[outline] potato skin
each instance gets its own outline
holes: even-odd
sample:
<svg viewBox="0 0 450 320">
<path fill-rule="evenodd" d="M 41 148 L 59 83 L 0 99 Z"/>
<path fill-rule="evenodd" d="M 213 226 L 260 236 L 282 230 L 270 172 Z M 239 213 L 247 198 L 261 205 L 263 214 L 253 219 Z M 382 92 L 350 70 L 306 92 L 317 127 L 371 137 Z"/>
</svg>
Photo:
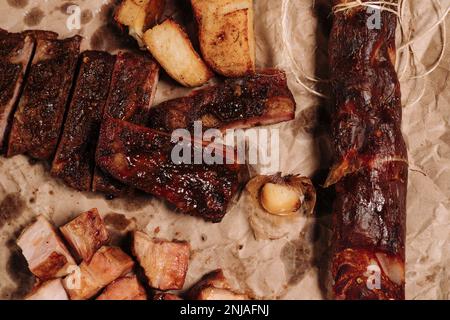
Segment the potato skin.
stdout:
<svg viewBox="0 0 450 320">
<path fill-rule="evenodd" d="M 191 0 L 194 13 L 197 20 L 200 46 L 203 57 L 205 61 L 215 72 L 228 77 L 238 77 L 253 73 L 255 72 L 255 43 L 253 25 L 253 0 Z"/>
<path fill-rule="evenodd" d="M 115 12 L 114 18 L 120 25 L 128 27 L 131 34 L 141 37 L 146 30 L 154 26 L 162 16 L 165 8 L 166 0 L 122 0 Z"/>
</svg>

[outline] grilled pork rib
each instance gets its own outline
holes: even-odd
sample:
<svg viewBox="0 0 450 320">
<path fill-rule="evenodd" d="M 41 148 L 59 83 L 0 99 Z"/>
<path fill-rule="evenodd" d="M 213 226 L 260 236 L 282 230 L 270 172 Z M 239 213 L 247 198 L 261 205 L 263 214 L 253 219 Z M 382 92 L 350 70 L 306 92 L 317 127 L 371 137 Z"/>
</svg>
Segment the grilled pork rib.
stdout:
<svg viewBox="0 0 450 320">
<path fill-rule="evenodd" d="M 175 164 L 170 157 L 174 145 L 171 141 L 170 135 L 120 120 L 111 118 L 105 118 L 100 136 L 96 157 L 96 162 L 99 167 L 120 181 L 143 191 L 163 198 L 174 205 L 179 210 L 184 213 L 199 216 L 208 221 L 220 222 L 225 214 L 231 201 L 238 191 L 242 177 L 245 173 L 244 166 L 236 164 L 211 165 Z"/>
<path fill-rule="evenodd" d="M 39 37 L 37 39 L 36 50 L 24 90 L 14 117 L 8 147 L 7 156 L 10 157 L 19 154 L 27 154 L 33 158 L 43 160 L 51 160 L 55 152 L 63 122 L 64 115 L 77 63 L 81 39 L 80 35 L 63 40 L 50 39 Z"/>
<path fill-rule="evenodd" d="M 159 68 L 155 61 L 143 54 L 125 53 L 119 53 L 115 64 L 109 94 L 104 112 L 104 116 L 123 120 L 138 124 L 145 124 L 148 120 L 148 112 L 153 101 L 159 76 Z M 111 196 L 116 196 L 126 192 L 126 187 L 108 175 L 96 169 L 94 176 L 92 188 L 94 192 L 102 192 Z"/>
<path fill-rule="evenodd" d="M 108 95 L 112 72 L 114 65 L 115 57 L 105 52 L 93 51 L 86 51 L 82 55 L 80 68 L 75 88 L 64 126 L 63 134 L 60 140 L 56 154 L 52 164 L 52 174 L 60 178 L 69 186 L 82 191 L 90 191 L 92 179 L 94 173 L 95 163 L 94 163 L 96 144 L 98 137 L 105 104 Z"/>
<path fill-rule="evenodd" d="M 1 30 L 0 35 L 0 150 L 2 150 L 7 134 L 7 130 L 11 123 L 15 104 L 19 97 L 24 77 L 33 53 L 34 47 L 34 41 L 32 36 L 21 34 L 8 33 L 7 31 Z"/>
<path fill-rule="evenodd" d="M 151 128 L 166 132 L 171 132 L 176 129 L 181 128 L 192 129 L 194 121 L 202 121 L 203 128 L 217 128 L 223 130 L 230 128 L 246 128 L 259 125 L 266 125 L 294 119 L 296 104 L 293 96 L 288 87 L 285 72 L 270 69 L 238 79 L 227 79 L 224 83 L 197 90 L 190 95 L 165 102 L 151 109 L 148 126 Z"/>
</svg>

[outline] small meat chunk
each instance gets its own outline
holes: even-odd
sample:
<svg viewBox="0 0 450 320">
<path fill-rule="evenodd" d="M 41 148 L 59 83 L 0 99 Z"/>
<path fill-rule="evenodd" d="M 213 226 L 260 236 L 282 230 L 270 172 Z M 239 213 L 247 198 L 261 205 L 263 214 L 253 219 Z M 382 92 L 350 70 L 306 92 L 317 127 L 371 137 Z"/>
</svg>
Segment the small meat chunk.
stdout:
<svg viewBox="0 0 450 320">
<path fill-rule="evenodd" d="M 146 300 L 147 296 L 145 290 L 138 280 L 134 274 L 133 276 L 128 276 L 117 279 L 106 287 L 101 295 L 96 300 Z"/>
<path fill-rule="evenodd" d="M 108 242 L 109 238 L 108 232 L 104 223 L 96 208 L 95 208 L 83 213 L 65 225 L 59 228 L 60 230 L 69 244 L 80 258 L 86 261 L 90 261 L 90 260 L 96 251 Z"/>
<path fill-rule="evenodd" d="M 83 261 L 77 270 L 64 279 L 63 284 L 72 300 L 81 300 L 88 299 L 96 295 L 99 291 L 118 278 L 127 274 L 132 270 L 134 263 L 130 257 L 119 248 L 115 247 L 104 246 L 97 251 L 89 262 Z"/>
<path fill-rule="evenodd" d="M 231 288 L 221 269 L 218 269 L 211 272 L 206 275 L 196 284 L 188 291 L 187 295 L 189 299 L 194 300 L 249 300 L 248 296 L 234 292 Z"/>
<path fill-rule="evenodd" d="M 58 278 L 58 279 L 49 280 L 41 284 L 35 288 L 26 296 L 25 300 L 69 300 L 68 296 L 62 284 L 62 280 Z"/>
<path fill-rule="evenodd" d="M 20 236 L 17 242 L 23 253 L 27 261 L 30 271 L 40 279 L 44 281 L 53 278 L 63 277 L 69 273 L 76 267 L 76 263 L 54 227 L 44 216 L 40 215 L 35 222 L 24 230 Z"/>
<path fill-rule="evenodd" d="M 173 241 L 174 242 L 158 239 L 153 239 L 143 232 L 135 231 L 132 249 L 137 259 L 144 270 L 149 282 L 149 285 L 153 288 L 161 290 L 177 290 L 183 288 L 188 267 L 190 251 L 190 246 L 187 242 Z"/>
<path fill-rule="evenodd" d="M 178 296 L 174 294 L 168 293 L 157 293 L 153 298 L 153 300 L 184 300 Z"/>
</svg>

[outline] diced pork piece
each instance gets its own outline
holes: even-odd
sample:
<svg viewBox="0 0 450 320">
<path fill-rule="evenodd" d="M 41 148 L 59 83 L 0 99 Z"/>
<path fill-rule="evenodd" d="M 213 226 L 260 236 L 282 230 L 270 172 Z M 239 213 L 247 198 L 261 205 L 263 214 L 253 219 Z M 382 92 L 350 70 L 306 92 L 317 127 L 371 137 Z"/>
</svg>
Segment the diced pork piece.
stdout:
<svg viewBox="0 0 450 320">
<path fill-rule="evenodd" d="M 34 45 L 34 41 L 32 37 L 27 35 L 10 33 L 4 31 L 0 33 L 0 149 L 2 149 L 7 134 L 7 130 L 11 123 L 15 104 L 19 97 L 25 74 L 33 53 Z"/>
<path fill-rule="evenodd" d="M 62 284 L 62 280 L 58 278 L 59 279 L 54 279 L 43 283 L 34 289 L 31 293 L 26 296 L 25 300 L 69 300 L 68 296 Z"/>
<path fill-rule="evenodd" d="M 76 263 L 61 239 L 57 233 L 56 229 L 52 225 L 44 216 L 40 215 L 35 222 L 24 230 L 20 236 L 17 242 L 28 263 L 29 268 L 32 273 L 42 280 L 46 280 L 65 276 L 69 273 L 76 267 Z"/>
<path fill-rule="evenodd" d="M 101 295 L 96 300 L 146 300 L 147 296 L 145 290 L 139 282 L 136 275 L 119 278 L 106 287 Z"/>
<path fill-rule="evenodd" d="M 81 259 L 89 262 L 96 251 L 108 242 L 109 238 L 108 232 L 104 223 L 96 208 L 95 208 L 83 213 L 65 225 L 59 228 L 60 230 L 69 244 Z"/>
<path fill-rule="evenodd" d="M 174 242 L 158 239 L 153 239 L 143 232 L 135 231 L 132 249 L 137 259 L 144 270 L 149 282 L 149 285 L 153 288 L 161 290 L 175 290 L 182 289 L 184 284 L 189 261 L 190 250 L 190 246 L 187 242 L 173 241 Z"/>
<path fill-rule="evenodd" d="M 204 276 L 201 280 L 190 289 L 187 294 L 188 298 L 194 300 L 249 300 L 249 296 L 233 292 L 230 286 L 221 269 L 217 269 Z"/>
<path fill-rule="evenodd" d="M 174 294 L 168 293 L 157 293 L 153 298 L 153 300 L 184 300 L 178 296 Z"/>
<path fill-rule="evenodd" d="M 119 248 L 104 246 L 95 253 L 90 262 L 83 261 L 80 266 L 79 269 L 72 273 L 63 280 L 63 284 L 71 300 L 83 300 L 91 298 L 96 295 L 99 291 L 118 278 L 127 274 L 132 270 L 134 263 L 130 257 Z"/>
</svg>

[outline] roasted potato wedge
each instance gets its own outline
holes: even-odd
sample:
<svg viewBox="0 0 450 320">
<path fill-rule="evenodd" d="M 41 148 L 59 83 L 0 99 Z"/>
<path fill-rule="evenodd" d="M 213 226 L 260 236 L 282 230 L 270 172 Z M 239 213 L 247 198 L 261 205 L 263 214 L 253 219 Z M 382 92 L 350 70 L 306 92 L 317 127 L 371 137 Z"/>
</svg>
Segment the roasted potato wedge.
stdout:
<svg viewBox="0 0 450 320">
<path fill-rule="evenodd" d="M 155 25 L 162 16 L 165 8 L 165 0 L 122 0 L 115 13 L 114 19 L 120 24 L 129 28 L 130 35 L 140 41 L 145 31 Z"/>
<path fill-rule="evenodd" d="M 199 31 L 199 39 L 202 55 L 206 62 L 212 69 L 218 73 L 228 77 L 237 77 L 255 72 L 255 43 L 253 21 L 253 0 L 191 0 L 192 5 L 197 22 Z"/>
<path fill-rule="evenodd" d="M 147 47 L 154 57 L 171 77 L 181 84 L 188 87 L 194 87 L 202 85 L 210 79 L 213 75 L 209 69 L 195 50 L 188 36 L 180 25 L 171 19 L 167 19 L 162 23 L 146 31 L 144 35 L 144 41 Z"/>
</svg>

